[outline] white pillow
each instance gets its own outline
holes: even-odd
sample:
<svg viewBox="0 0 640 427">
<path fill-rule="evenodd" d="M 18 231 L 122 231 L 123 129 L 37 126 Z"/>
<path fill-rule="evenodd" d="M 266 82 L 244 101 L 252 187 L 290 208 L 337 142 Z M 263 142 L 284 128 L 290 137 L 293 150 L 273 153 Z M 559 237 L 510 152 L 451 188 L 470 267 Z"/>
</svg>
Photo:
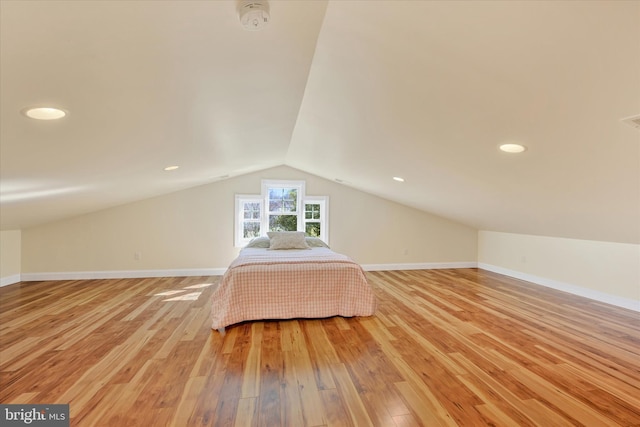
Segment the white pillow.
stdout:
<svg viewBox="0 0 640 427">
<path fill-rule="evenodd" d="M 308 246 L 313 248 L 314 247 L 322 247 L 329 248 L 329 247 L 325 242 L 318 238 L 314 237 L 306 237 L 305 239 Z"/>
<path fill-rule="evenodd" d="M 246 248 L 269 248 L 270 244 L 270 241 L 268 237 L 257 237 L 253 239 L 246 245 Z"/>
<path fill-rule="evenodd" d="M 290 249 L 310 249 L 306 242 L 304 232 L 284 231 L 286 232 L 269 232 L 267 233 L 270 239 L 270 245 L 269 249 L 273 250 Z"/>
</svg>

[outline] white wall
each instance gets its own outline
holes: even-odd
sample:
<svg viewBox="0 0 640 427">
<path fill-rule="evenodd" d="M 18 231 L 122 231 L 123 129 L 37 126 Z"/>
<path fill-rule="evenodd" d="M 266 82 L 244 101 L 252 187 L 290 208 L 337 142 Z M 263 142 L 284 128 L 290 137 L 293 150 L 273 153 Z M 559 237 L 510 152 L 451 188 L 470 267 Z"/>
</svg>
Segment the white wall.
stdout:
<svg viewBox="0 0 640 427">
<path fill-rule="evenodd" d="M 361 264 L 401 264 L 440 263 L 444 266 L 456 263 L 475 263 L 477 258 L 477 231 L 472 228 L 364 193 L 336 183 L 284 166 L 254 173 L 41 226 L 22 230 L 22 272 L 24 280 L 37 280 L 45 278 L 131 277 L 137 275 L 182 275 L 202 273 L 211 274 L 224 269 L 237 255 L 239 249 L 234 247 L 234 194 L 261 194 L 261 179 L 305 179 L 307 195 L 329 195 L 330 221 L 330 242 L 332 249 L 347 254 Z M 135 259 L 135 253 L 140 253 L 140 259 Z M 104 272 L 91 275 L 85 272 Z"/>
<path fill-rule="evenodd" d="M 640 245 L 537 236 L 485 231 L 480 231 L 478 241 L 478 257 L 479 267 L 602 301 L 640 311 Z"/>
<path fill-rule="evenodd" d="M 3 286 L 19 282 L 21 279 L 21 231 L 19 230 L 0 231 L 0 286 Z"/>
</svg>

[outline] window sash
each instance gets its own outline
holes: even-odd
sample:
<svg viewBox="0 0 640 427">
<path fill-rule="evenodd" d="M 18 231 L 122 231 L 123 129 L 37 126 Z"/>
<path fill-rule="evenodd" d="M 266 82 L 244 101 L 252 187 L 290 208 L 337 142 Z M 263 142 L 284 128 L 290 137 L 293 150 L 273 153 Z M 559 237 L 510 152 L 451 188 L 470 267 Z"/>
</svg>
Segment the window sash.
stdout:
<svg viewBox="0 0 640 427">
<path fill-rule="evenodd" d="M 305 193 L 305 181 L 279 180 L 262 180 L 262 194 L 264 198 L 264 205 L 270 210 L 263 215 L 263 226 L 264 233 L 271 230 L 271 216 L 282 215 L 295 215 L 297 219 L 295 230 L 289 231 L 304 231 L 303 225 L 300 214 Z M 291 196 L 291 192 L 295 192 L 295 200 Z M 272 208 L 277 206 L 277 210 Z"/>
<path fill-rule="evenodd" d="M 252 195 L 236 195 L 235 233 L 234 244 L 237 247 L 244 246 L 254 237 L 262 235 L 264 230 L 262 218 L 263 206 L 263 201 L 261 197 Z M 252 229 L 257 229 L 256 236 L 245 236 L 245 231 Z"/>
<path fill-rule="evenodd" d="M 318 237 L 328 244 L 329 244 L 329 240 L 327 222 L 329 213 L 328 212 L 328 196 L 309 196 L 304 198 L 303 205 L 303 231 L 307 232 L 307 225 L 317 225 L 320 231 Z M 307 209 L 313 205 L 317 205 L 311 209 Z M 311 218 L 307 218 L 307 216 L 311 216 Z"/>
</svg>

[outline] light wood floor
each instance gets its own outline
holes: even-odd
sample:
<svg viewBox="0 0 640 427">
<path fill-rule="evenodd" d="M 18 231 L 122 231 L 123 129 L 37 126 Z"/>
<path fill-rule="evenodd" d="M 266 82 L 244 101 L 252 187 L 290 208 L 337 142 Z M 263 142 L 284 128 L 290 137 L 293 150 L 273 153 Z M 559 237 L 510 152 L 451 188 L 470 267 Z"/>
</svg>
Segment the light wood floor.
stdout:
<svg viewBox="0 0 640 427">
<path fill-rule="evenodd" d="M 375 272 L 366 273 L 380 300 L 376 316 L 364 318 L 252 322 L 229 327 L 224 337 L 209 328 L 209 298 L 220 277 L 37 282 L 13 285 L 0 289 L 0 403 L 70 403 L 72 425 L 131 426 L 362 426 L 640 426 L 640 314 L 475 269 Z"/>
</svg>

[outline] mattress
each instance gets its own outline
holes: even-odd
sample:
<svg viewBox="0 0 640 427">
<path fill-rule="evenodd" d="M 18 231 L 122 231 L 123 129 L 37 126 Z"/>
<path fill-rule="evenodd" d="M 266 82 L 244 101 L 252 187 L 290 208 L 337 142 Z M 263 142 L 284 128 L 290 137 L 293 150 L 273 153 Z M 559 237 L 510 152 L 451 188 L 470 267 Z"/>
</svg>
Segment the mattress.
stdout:
<svg viewBox="0 0 640 427">
<path fill-rule="evenodd" d="M 373 315 L 376 309 L 376 299 L 372 288 L 367 281 L 361 266 L 348 257 L 325 247 L 316 247 L 305 250 L 272 250 L 264 248 L 243 248 L 239 255 L 230 265 L 212 296 L 212 328 L 224 331 L 225 327 L 244 321 L 267 319 L 322 318 L 337 316 L 349 317 Z"/>
</svg>

